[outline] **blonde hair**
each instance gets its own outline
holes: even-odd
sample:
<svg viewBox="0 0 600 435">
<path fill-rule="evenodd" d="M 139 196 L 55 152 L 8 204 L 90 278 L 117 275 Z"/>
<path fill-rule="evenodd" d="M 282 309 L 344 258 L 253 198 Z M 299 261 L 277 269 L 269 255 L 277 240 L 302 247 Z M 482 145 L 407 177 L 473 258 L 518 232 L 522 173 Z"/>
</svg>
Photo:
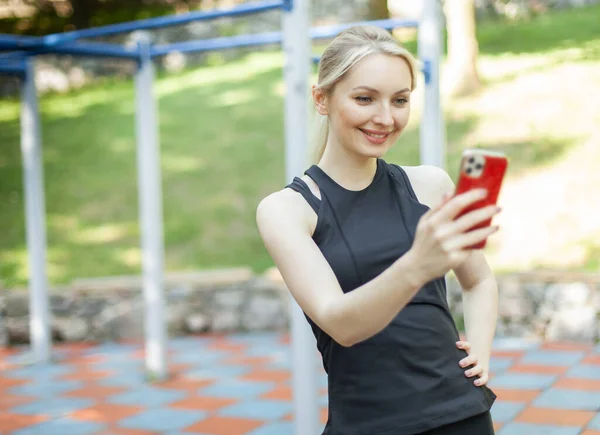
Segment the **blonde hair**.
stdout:
<svg viewBox="0 0 600 435">
<path fill-rule="evenodd" d="M 319 64 L 318 81 L 315 87 L 322 90 L 326 95 L 331 95 L 337 83 L 341 81 L 351 68 L 368 55 L 373 54 L 383 54 L 400 57 L 405 60 L 409 68 L 411 76 L 411 91 L 415 89 L 416 85 L 415 73 L 416 69 L 414 58 L 410 52 L 399 44 L 397 40 L 386 30 L 375 26 L 364 25 L 352 27 L 342 32 L 334 38 L 321 57 Z M 329 130 L 329 120 L 327 116 L 322 116 L 317 113 L 318 118 L 316 145 L 314 156 L 316 163 L 322 158 L 326 146 Z"/>
</svg>

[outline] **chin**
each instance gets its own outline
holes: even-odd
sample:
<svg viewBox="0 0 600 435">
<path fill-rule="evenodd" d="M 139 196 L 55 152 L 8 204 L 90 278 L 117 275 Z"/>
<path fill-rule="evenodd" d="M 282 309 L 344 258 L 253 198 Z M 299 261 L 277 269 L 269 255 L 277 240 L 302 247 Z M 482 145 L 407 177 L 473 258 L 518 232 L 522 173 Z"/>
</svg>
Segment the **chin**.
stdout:
<svg viewBox="0 0 600 435">
<path fill-rule="evenodd" d="M 365 157 L 370 158 L 380 158 L 384 156 L 389 150 L 392 146 L 387 146 L 387 144 L 381 145 L 363 144 L 359 149 L 359 153 Z"/>
</svg>

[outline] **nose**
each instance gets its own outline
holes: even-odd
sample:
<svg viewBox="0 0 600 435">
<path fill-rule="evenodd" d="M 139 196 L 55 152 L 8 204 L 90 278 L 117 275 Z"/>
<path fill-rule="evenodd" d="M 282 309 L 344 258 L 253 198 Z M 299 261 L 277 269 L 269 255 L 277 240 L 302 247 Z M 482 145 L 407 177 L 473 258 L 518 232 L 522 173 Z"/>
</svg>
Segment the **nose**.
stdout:
<svg viewBox="0 0 600 435">
<path fill-rule="evenodd" d="M 388 104 L 380 104 L 376 113 L 373 119 L 373 122 L 379 125 L 387 127 L 392 126 L 394 123 L 391 108 Z"/>
</svg>

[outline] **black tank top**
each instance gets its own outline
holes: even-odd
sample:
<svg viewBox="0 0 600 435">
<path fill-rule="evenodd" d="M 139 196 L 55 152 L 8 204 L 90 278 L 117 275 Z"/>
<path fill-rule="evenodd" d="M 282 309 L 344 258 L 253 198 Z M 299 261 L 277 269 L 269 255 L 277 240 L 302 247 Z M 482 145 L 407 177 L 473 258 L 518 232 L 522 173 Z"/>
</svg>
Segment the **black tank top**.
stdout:
<svg viewBox="0 0 600 435">
<path fill-rule="evenodd" d="M 473 386 L 473 378 L 467 378 L 457 363 L 468 354 L 455 346 L 459 334 L 447 305 L 445 276 L 427 283 L 380 333 L 350 347 L 341 346 L 306 316 L 315 336 L 328 378 L 328 418 L 323 435 L 411 435 L 460 420 L 489 410 L 496 397 L 490 388 Z M 375 177 L 368 187 L 359 191 L 346 190 L 314 164 L 305 172 L 319 186 L 321 200 L 314 196 L 304 181 L 297 177 L 288 186 L 302 195 L 318 215 L 313 238 L 335 274 L 344 292 L 349 292 L 375 278 L 410 249 L 419 219 L 429 208 L 419 202 L 404 171 L 399 167 L 378 159 Z"/>
</svg>

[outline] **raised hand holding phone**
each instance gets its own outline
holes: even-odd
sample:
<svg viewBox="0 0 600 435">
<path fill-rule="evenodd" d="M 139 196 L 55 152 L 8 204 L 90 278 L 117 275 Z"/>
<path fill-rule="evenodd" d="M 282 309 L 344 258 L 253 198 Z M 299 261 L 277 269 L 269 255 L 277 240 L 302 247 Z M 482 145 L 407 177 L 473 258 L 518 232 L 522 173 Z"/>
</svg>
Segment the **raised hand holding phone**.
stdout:
<svg viewBox="0 0 600 435">
<path fill-rule="evenodd" d="M 501 153 L 487 150 L 475 149 L 468 149 L 463 151 L 455 196 L 462 194 L 474 189 L 485 189 L 487 193 L 486 197 L 465 207 L 457 217 L 458 218 L 472 211 L 486 207 L 496 205 L 502 184 L 508 165 L 508 161 L 505 155 Z M 480 222 L 468 230 L 470 231 L 490 226 L 492 222 L 492 218 Z M 483 249 L 486 245 L 487 239 L 486 239 L 469 247 L 473 249 Z"/>
</svg>

